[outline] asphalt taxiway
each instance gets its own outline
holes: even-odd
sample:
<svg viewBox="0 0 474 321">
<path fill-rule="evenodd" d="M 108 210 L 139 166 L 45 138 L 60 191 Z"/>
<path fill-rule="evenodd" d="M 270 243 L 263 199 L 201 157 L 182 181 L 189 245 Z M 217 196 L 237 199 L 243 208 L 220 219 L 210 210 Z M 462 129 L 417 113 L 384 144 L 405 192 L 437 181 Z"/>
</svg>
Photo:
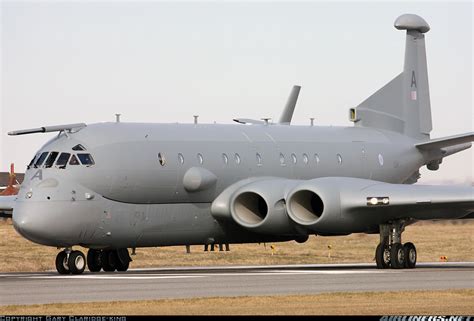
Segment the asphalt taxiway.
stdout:
<svg viewBox="0 0 474 321">
<path fill-rule="evenodd" d="M 81 275 L 60 275 L 55 272 L 21 273 L 0 273 L 0 305 L 5 305 L 109 301 L 226 296 L 313 294 L 331 292 L 422 290 L 467 289 L 474 289 L 474 262 L 460 262 L 458 263 L 419 263 L 416 269 L 392 270 L 377 270 L 374 264 L 341 264 L 256 266 L 173 268 L 135 269 L 119 273 L 85 273 Z"/>
</svg>

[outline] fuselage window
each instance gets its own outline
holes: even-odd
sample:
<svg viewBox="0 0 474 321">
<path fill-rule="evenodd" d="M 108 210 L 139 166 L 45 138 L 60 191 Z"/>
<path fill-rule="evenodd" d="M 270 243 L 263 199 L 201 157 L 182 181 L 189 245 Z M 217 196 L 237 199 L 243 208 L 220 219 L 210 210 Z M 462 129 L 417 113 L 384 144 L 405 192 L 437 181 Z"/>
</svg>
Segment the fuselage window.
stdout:
<svg viewBox="0 0 474 321">
<path fill-rule="evenodd" d="M 280 159 L 279 157 L 280 161 L 280 165 L 282 166 L 285 166 L 285 157 L 283 153 L 280 153 Z"/>
<path fill-rule="evenodd" d="M 319 164 L 320 160 L 320 158 L 318 154 L 316 154 L 314 155 L 316 163 Z"/>
<path fill-rule="evenodd" d="M 178 156 L 178 160 L 181 165 L 184 164 L 184 158 L 183 154 L 179 153 Z"/>
<path fill-rule="evenodd" d="M 81 163 L 84 165 L 91 166 L 89 165 L 94 165 L 95 163 L 91 155 L 89 154 L 77 154 L 78 158 L 79 158 Z"/>
<path fill-rule="evenodd" d="M 34 165 L 35 169 L 36 168 L 42 165 L 44 162 L 49 152 L 43 152 L 40 156 L 36 161 Z"/>
<path fill-rule="evenodd" d="M 262 158 L 260 154 L 258 153 L 256 153 L 256 157 L 257 165 L 260 166 L 262 165 Z"/>
<path fill-rule="evenodd" d="M 296 164 L 297 162 L 297 157 L 294 153 L 292 154 L 291 155 L 291 156 L 293 164 Z"/>
<path fill-rule="evenodd" d="M 61 169 L 67 168 L 66 167 L 71 154 L 69 153 L 61 153 L 58 159 L 57 158 L 56 166 L 57 166 Z"/>
<path fill-rule="evenodd" d="M 45 168 L 50 168 L 54 163 L 59 153 L 57 152 L 51 152 L 47 159 L 45 163 Z"/>
<path fill-rule="evenodd" d="M 236 164 L 240 164 L 241 163 L 241 159 L 239 154 L 236 153 L 234 156 L 234 157 Z"/>
<path fill-rule="evenodd" d="M 164 155 L 160 152 L 159 154 L 158 152 L 158 160 L 161 166 L 163 166 L 167 163 L 166 162 Z M 81 160 L 82 162 L 82 159 Z"/>
<path fill-rule="evenodd" d="M 227 166 L 228 162 L 228 158 L 227 154 L 223 153 L 222 156 L 222 157 L 224 164 L 226 164 Z"/>
<path fill-rule="evenodd" d="M 72 146 L 72 150 L 77 151 L 84 151 L 86 150 L 84 146 L 80 144 L 77 145 L 76 144 L 73 148 Z"/>
<path fill-rule="evenodd" d="M 309 160 L 308 156 L 305 152 L 303 155 L 303 160 L 304 164 L 308 164 Z"/>
<path fill-rule="evenodd" d="M 379 153 L 378 158 L 378 159 L 380 166 L 383 166 L 384 162 L 384 159 L 381 153 L 380 155 Z"/>
<path fill-rule="evenodd" d="M 73 154 L 69 162 L 69 165 L 80 165 L 80 164 L 76 156 L 74 155 Z"/>
<path fill-rule="evenodd" d="M 342 156 L 339 154 L 337 154 L 337 158 L 338 164 L 342 164 Z"/>
<path fill-rule="evenodd" d="M 203 162 L 203 158 L 202 154 L 198 153 L 197 156 L 197 157 L 199 164 L 201 164 L 202 166 Z"/>
</svg>

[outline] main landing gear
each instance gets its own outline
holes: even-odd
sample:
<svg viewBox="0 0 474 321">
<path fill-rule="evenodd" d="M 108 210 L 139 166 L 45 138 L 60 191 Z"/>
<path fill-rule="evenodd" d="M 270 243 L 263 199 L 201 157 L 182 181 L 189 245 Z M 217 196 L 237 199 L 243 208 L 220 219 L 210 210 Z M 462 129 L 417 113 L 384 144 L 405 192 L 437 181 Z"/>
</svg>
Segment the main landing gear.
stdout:
<svg viewBox="0 0 474 321">
<path fill-rule="evenodd" d="M 396 269 L 409 268 L 414 268 L 417 260 L 417 254 L 415 245 L 410 242 L 402 244 L 401 239 L 401 235 L 404 230 L 405 225 L 405 221 L 399 221 L 389 224 L 384 224 L 380 225 L 380 242 L 377 246 L 375 256 L 377 268 L 382 269 L 392 268 Z"/>
<path fill-rule="evenodd" d="M 107 272 L 122 271 L 127 271 L 132 260 L 126 248 L 123 248 L 115 250 L 103 250 L 89 249 L 86 260 L 85 255 L 80 251 L 74 251 L 70 247 L 58 253 L 56 260 L 56 268 L 59 274 L 82 274 L 87 266 L 91 272 L 98 272 L 102 269 Z"/>
</svg>

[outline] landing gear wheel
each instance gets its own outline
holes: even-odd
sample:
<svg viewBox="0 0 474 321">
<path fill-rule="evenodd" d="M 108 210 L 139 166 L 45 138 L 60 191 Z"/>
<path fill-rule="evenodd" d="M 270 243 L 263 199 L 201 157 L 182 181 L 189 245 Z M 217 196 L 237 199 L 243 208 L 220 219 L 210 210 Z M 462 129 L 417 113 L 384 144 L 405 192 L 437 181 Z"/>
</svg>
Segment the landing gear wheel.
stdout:
<svg viewBox="0 0 474 321">
<path fill-rule="evenodd" d="M 397 269 L 399 269 L 404 268 L 405 264 L 405 253 L 404 248 L 401 243 L 394 243 L 391 248 L 390 253 L 390 257 L 391 267 Z"/>
<path fill-rule="evenodd" d="M 408 242 L 403 245 L 403 246 L 405 254 L 405 267 L 408 268 L 414 268 L 416 264 L 417 259 L 417 255 L 416 248 L 414 244 L 410 242 Z"/>
<path fill-rule="evenodd" d="M 98 272 L 102 269 L 102 265 L 101 258 L 102 255 L 100 250 L 90 249 L 88 250 L 87 259 L 87 263 L 88 269 L 92 272 Z"/>
<path fill-rule="evenodd" d="M 68 262 L 68 257 L 66 252 L 64 251 L 62 251 L 58 253 L 58 254 L 55 261 L 56 268 L 59 274 L 69 274 L 70 272 Z"/>
<path fill-rule="evenodd" d="M 376 253 L 375 255 L 377 267 L 379 269 L 385 269 L 390 267 L 390 251 L 389 247 L 385 244 L 379 243 L 376 249 Z"/>
<path fill-rule="evenodd" d="M 80 274 L 84 272 L 86 265 L 86 259 L 84 255 L 81 251 L 74 251 L 69 254 L 68 263 L 69 269 L 72 274 Z"/>
<path fill-rule="evenodd" d="M 119 260 L 117 256 L 116 251 L 112 250 L 104 250 L 101 257 L 103 270 L 107 272 L 113 272 L 116 270 Z"/>
<path fill-rule="evenodd" d="M 117 271 L 124 272 L 128 270 L 129 266 L 129 263 L 131 262 L 126 262 L 128 263 L 124 264 L 119 260 L 118 259 L 117 270 Z"/>
</svg>

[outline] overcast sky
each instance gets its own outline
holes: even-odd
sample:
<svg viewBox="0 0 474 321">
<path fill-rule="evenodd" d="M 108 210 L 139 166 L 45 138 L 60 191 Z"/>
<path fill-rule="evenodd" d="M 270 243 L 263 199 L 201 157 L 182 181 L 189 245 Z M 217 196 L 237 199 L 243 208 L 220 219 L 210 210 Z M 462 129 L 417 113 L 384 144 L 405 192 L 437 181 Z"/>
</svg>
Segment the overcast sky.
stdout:
<svg viewBox="0 0 474 321">
<path fill-rule="evenodd" d="M 395 30 L 392 23 L 402 13 L 415 13 L 424 17 L 431 26 L 426 41 L 433 121 L 432 138 L 473 131 L 472 66 L 473 46 L 473 4 L 469 2 L 351 2 L 347 3 L 319 2 L 231 2 L 91 2 L 33 2 L 1 1 L 1 40 L 0 171 L 6 171 L 10 162 L 15 162 L 21 172 L 40 146 L 54 134 L 42 134 L 14 137 L 6 136 L 8 130 L 80 122 L 91 123 L 114 120 L 114 113 L 122 113 L 122 121 L 145 122 L 192 122 L 192 115 L 200 114 L 200 122 L 231 123 L 234 117 L 255 118 L 270 117 L 277 119 L 293 84 L 300 84 L 302 88 L 294 118 L 294 124 L 309 124 L 309 117 L 316 117 L 316 124 L 350 126 L 347 109 L 357 105 L 390 80 L 402 70 L 405 39 L 405 32 Z M 472 150 L 446 158 L 438 172 L 422 170 L 422 183 L 472 181 L 474 167 Z"/>
</svg>

